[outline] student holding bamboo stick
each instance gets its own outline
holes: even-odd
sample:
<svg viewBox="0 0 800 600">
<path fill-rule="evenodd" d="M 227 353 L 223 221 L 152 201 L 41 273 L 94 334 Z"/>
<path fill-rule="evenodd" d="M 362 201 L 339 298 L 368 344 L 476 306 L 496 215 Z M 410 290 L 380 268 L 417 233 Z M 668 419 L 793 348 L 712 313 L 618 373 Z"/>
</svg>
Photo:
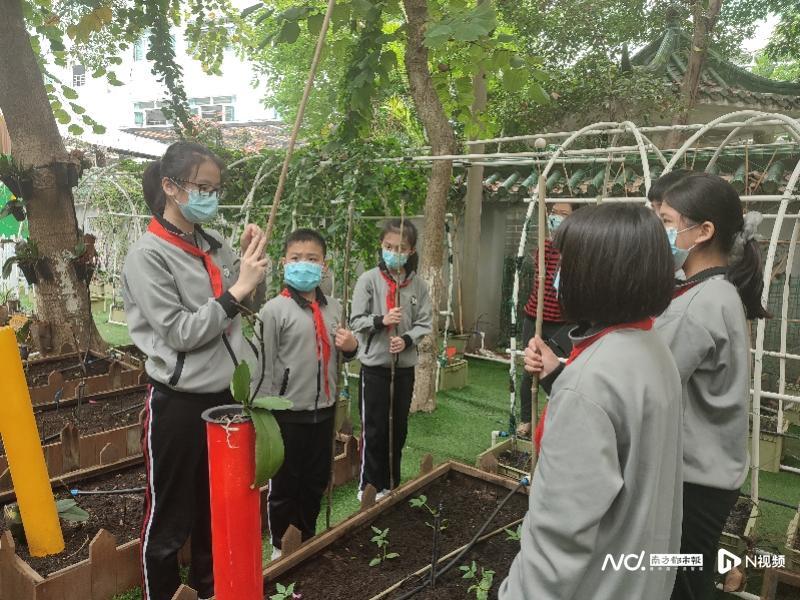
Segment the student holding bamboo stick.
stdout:
<svg viewBox="0 0 800 600">
<path fill-rule="evenodd" d="M 672 600 L 703 600 L 713 598 L 716 554 L 723 527 L 747 476 L 749 462 L 747 445 L 750 407 L 751 362 L 748 320 L 766 318 L 768 313 L 761 304 L 763 281 L 761 255 L 756 234 L 762 216 L 754 211 L 743 215 L 741 199 L 731 184 L 714 174 L 694 173 L 683 177 L 664 191 L 660 214 L 670 240 L 676 270 L 683 269 L 684 279 L 678 282 L 671 305 L 656 321 L 656 329 L 670 347 L 677 363 L 683 384 L 684 426 L 683 487 L 683 530 L 681 553 L 703 554 L 703 568 L 678 572 Z"/>
<path fill-rule="evenodd" d="M 286 238 L 282 262 L 285 286 L 281 294 L 267 302 L 259 313 L 264 368 L 256 383 L 260 386 L 257 395 L 280 396 L 292 401 L 291 409 L 272 411 L 280 427 L 285 449 L 285 460 L 277 474 L 271 479 L 268 501 L 268 517 L 273 549 L 272 559 L 280 557 L 283 536 L 290 525 L 300 530 L 302 542 L 315 535 L 322 496 L 330 480 L 337 379 L 338 351 L 348 360 L 355 357 L 358 345 L 353 333 L 341 327 L 341 303 L 321 291 L 320 286 L 326 266 L 327 245 L 322 235 L 313 229 L 297 229 Z"/>
<path fill-rule="evenodd" d="M 655 213 L 640 205 L 607 204 L 583 208 L 564 220 L 554 240 L 562 258 L 556 289 L 566 317 L 579 324 L 571 333 L 573 349 L 565 366 L 541 338 L 535 336 L 525 353 L 526 369 L 543 377 L 542 385 L 551 392 L 538 463 L 530 487 L 530 508 L 522 527 L 521 549 L 499 591 L 500 600 L 666 600 L 671 593 L 676 571 L 651 569 L 648 557 L 643 571 L 611 568 L 608 561 L 632 554 L 676 553 L 679 547 L 682 502 L 681 387 L 677 368 L 667 345 L 653 329 L 653 318 L 668 307 L 674 286 L 672 261 L 666 233 Z"/>
<path fill-rule="evenodd" d="M 381 258 L 377 267 L 367 271 L 358 278 L 353 295 L 351 325 L 359 343 L 359 359 L 362 365 L 360 377 L 360 407 L 362 422 L 361 454 L 362 462 L 358 498 L 369 483 L 374 486 L 380 499 L 399 484 L 402 450 L 405 443 L 417 361 L 417 344 L 432 331 L 433 315 L 427 284 L 416 275 L 418 256 L 416 252 L 417 228 L 408 220 L 394 219 L 387 222 L 381 234 Z M 390 420 L 393 424 L 393 432 L 389 427 Z M 394 445 L 390 451 L 390 438 Z"/>
<path fill-rule="evenodd" d="M 141 552 L 144 600 L 170 600 L 180 584 L 178 553 L 191 536 L 191 563 L 188 582 L 204 599 L 214 596 L 206 428 L 200 414 L 206 409 L 232 403 L 230 384 L 237 362 L 250 355 L 242 331 L 240 308 L 244 305 L 254 306 L 263 295 L 263 282 L 267 264 L 264 233 L 255 225 L 247 225 L 241 239 L 241 256 L 235 252 L 220 234 L 200 226 L 216 217 L 223 162 L 206 147 L 192 142 L 175 142 L 161 159 L 150 163 L 143 174 L 143 195 L 153 215 L 147 231 L 129 250 L 122 272 L 122 291 L 131 339 L 147 357 L 145 368 L 150 381 L 145 409 L 143 444 L 147 481 Z"/>
</svg>

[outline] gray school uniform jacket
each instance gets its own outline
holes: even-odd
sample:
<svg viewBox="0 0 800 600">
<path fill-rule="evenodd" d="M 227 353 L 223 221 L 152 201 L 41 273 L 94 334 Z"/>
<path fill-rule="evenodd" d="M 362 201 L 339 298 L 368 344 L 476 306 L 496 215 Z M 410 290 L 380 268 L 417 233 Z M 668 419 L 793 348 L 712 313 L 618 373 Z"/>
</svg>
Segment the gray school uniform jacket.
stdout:
<svg viewBox="0 0 800 600">
<path fill-rule="evenodd" d="M 316 422 L 332 417 L 336 398 L 338 355 L 335 346 L 335 332 L 341 325 L 341 302 L 325 295 L 317 288 L 317 298 L 330 341 L 331 351 L 328 364 L 328 377 L 329 395 L 325 390 L 323 365 L 317 354 L 316 333 L 312 312 L 304 298 L 290 289 L 291 297 L 280 295 L 268 301 L 258 314 L 261 320 L 259 330 L 263 341 L 264 357 L 263 363 L 259 358 L 258 376 L 253 378 L 259 396 L 282 396 L 292 401 L 292 407 L 286 411 L 274 411 L 278 417 L 288 422 Z M 344 353 L 344 359 L 349 361 L 355 354 Z M 261 341 L 253 340 L 257 347 Z"/>
<path fill-rule="evenodd" d="M 671 595 L 676 571 L 650 570 L 649 553 L 679 553 L 682 513 L 680 379 L 671 354 L 655 331 L 623 329 L 608 333 L 585 349 L 560 375 L 553 385 L 546 415 L 541 453 L 530 490 L 529 510 L 522 525 L 521 549 L 499 591 L 500 600 L 667 600 Z M 622 555 L 638 555 L 627 562 L 633 566 L 643 553 L 643 570 L 614 570 L 609 559 L 618 563 Z"/>
<path fill-rule="evenodd" d="M 193 243 L 195 237 L 200 249 L 208 251 L 221 272 L 223 283 L 223 294 L 215 299 L 209 277 L 201 258 L 192 255 L 150 232 L 146 232 L 131 248 L 125 260 L 122 273 L 122 293 L 130 335 L 135 345 L 147 355 L 145 369 L 151 379 L 176 391 L 195 393 L 216 393 L 229 388 L 236 362 L 246 358 L 254 362 L 253 352 L 242 334 L 241 319 L 233 297 L 227 291 L 238 279 L 240 258 L 218 233 L 197 227 L 195 235 L 180 234 L 184 240 Z M 165 228 L 175 233 L 181 233 L 164 219 L 158 219 Z M 264 288 L 260 287 L 255 296 L 263 299 Z"/>
<path fill-rule="evenodd" d="M 683 386 L 684 452 L 684 482 L 727 490 L 739 489 L 746 479 L 749 463 L 747 447 L 750 375 L 749 333 L 744 308 L 736 288 L 718 271 L 702 273 L 682 285 L 689 288 L 673 299 L 669 307 L 656 321 L 656 328 L 671 350 L 678 366 Z"/>
<path fill-rule="evenodd" d="M 357 281 L 353 295 L 351 325 L 359 343 L 359 359 L 364 366 L 390 368 L 392 356 L 389 352 L 389 336 L 399 334 L 406 341 L 406 349 L 399 355 L 397 366 L 401 368 L 416 366 L 418 354 L 417 345 L 425 335 L 431 333 L 433 320 L 431 303 L 427 284 L 413 272 L 410 277 L 410 283 L 400 289 L 400 305 L 403 309 L 402 323 L 395 329 L 390 332 L 383 324 L 383 317 L 388 313 L 386 300 L 389 287 L 381 274 L 381 267 L 376 267 L 362 274 Z"/>
</svg>

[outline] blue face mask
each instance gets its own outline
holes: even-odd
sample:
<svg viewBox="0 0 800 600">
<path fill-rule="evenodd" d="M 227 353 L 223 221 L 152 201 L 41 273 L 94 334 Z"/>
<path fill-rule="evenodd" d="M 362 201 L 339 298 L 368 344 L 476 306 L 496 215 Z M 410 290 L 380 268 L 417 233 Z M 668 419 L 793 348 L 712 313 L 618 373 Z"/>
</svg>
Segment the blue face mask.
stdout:
<svg viewBox="0 0 800 600">
<path fill-rule="evenodd" d="M 217 192 L 207 193 L 200 192 L 199 190 L 188 190 L 188 202 L 185 204 L 178 203 L 179 210 L 185 219 L 193 224 L 206 223 L 214 219 L 218 211 L 218 196 Z"/>
<path fill-rule="evenodd" d="M 408 254 L 402 254 L 383 249 L 382 252 L 382 259 L 388 268 L 394 270 L 398 270 L 403 267 L 404 267 L 408 260 Z"/>
<path fill-rule="evenodd" d="M 299 262 L 289 262 L 284 265 L 284 280 L 286 284 L 300 292 L 310 292 L 319 286 L 322 278 L 322 264 L 301 261 Z"/>
<path fill-rule="evenodd" d="M 556 272 L 553 282 L 552 286 L 556 293 L 557 296 L 559 291 L 560 277 L 560 267 Z"/>
<path fill-rule="evenodd" d="M 557 230 L 562 223 L 564 219 L 564 217 L 560 215 L 554 214 L 550 214 L 547 218 L 548 224 L 548 228 L 551 233 Z"/>
<path fill-rule="evenodd" d="M 675 269 L 678 270 L 682 268 L 690 252 L 696 245 L 693 245 L 687 249 L 677 247 L 677 238 L 679 234 L 694 228 L 698 225 L 694 225 L 686 228 L 680 231 L 672 227 L 668 227 L 666 230 L 673 258 Z"/>
</svg>

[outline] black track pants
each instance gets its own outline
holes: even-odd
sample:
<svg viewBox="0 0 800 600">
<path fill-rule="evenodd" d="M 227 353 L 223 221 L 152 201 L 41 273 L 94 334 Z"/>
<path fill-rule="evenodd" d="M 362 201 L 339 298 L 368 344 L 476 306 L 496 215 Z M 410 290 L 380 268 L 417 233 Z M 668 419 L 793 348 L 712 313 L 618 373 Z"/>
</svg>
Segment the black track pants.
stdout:
<svg viewBox="0 0 800 600">
<path fill-rule="evenodd" d="M 394 483 L 390 486 L 389 459 L 389 413 L 391 372 L 389 368 L 371 367 L 362 367 L 360 382 L 360 408 L 362 423 L 362 436 L 361 445 L 362 463 L 359 489 L 363 490 L 367 484 L 372 484 L 378 492 L 399 486 L 402 452 L 406 439 L 408 427 L 408 417 L 413 393 L 415 372 L 413 368 L 396 368 L 393 423 L 394 427 L 394 450 L 393 454 L 394 472 Z"/>
<path fill-rule="evenodd" d="M 678 570 L 676 581 L 671 600 L 712 600 L 715 596 L 714 583 L 718 545 L 723 527 L 739 495 L 739 490 L 722 490 L 689 483 L 685 483 L 683 493 L 683 516 L 681 550 L 681 554 L 703 554 L 703 570 Z"/>
<path fill-rule="evenodd" d="M 331 417 L 319 423 L 288 423 L 279 421 L 285 449 L 285 457 L 284 462 L 277 474 L 271 479 L 268 501 L 269 511 L 269 523 L 273 546 L 281 549 L 281 539 L 290 525 L 294 525 L 301 533 L 303 542 L 314 536 L 322 498 L 330 478 L 334 418 Z"/>
<path fill-rule="evenodd" d="M 144 521 L 141 534 L 141 552 L 143 579 L 143 600 L 171 600 L 180 583 L 178 553 L 191 535 L 191 562 L 188 584 L 198 592 L 200 598 L 211 598 L 214 592 L 211 547 L 208 459 L 206 429 L 200 413 L 209 408 L 234 402 L 229 391 L 213 394 L 185 394 L 151 386 L 148 393 L 143 434 L 143 447 L 147 476 L 147 487 Z"/>
</svg>

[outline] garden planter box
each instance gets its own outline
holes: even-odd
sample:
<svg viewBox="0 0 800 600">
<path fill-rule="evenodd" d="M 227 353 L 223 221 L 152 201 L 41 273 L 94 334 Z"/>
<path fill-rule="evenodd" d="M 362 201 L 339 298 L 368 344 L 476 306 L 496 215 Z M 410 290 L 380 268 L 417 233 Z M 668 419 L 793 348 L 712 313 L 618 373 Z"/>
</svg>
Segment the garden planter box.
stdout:
<svg viewBox="0 0 800 600">
<path fill-rule="evenodd" d="M 531 440 L 508 438 L 478 455 L 476 462 L 476 466 L 483 471 L 499 475 L 517 481 L 526 476 L 530 476 L 530 460 L 532 453 L 532 444 Z"/>
<path fill-rule="evenodd" d="M 744 538 L 751 539 L 755 533 L 758 514 L 759 514 L 758 505 L 753 503 L 749 497 L 740 497 L 733 509 L 723 529 L 720 541 L 720 547 L 725 549 L 739 556 L 743 556 L 747 550 L 747 543 Z"/>
<path fill-rule="evenodd" d="M 439 390 L 461 389 L 467 386 L 468 376 L 468 364 L 466 360 L 462 359 L 456 359 L 441 367 L 439 371 Z"/>
<path fill-rule="evenodd" d="M 800 597 L 800 573 L 782 569 L 766 569 L 762 586 L 760 600 L 795 600 Z"/>
<path fill-rule="evenodd" d="M 334 459 L 333 484 L 336 487 L 346 484 L 356 477 L 360 470 L 360 455 L 357 442 L 353 436 L 337 433 L 337 440 L 341 445 L 341 451 L 338 451 Z"/>
<path fill-rule="evenodd" d="M 123 325 L 127 325 L 126 315 L 124 307 L 112 305 L 109 310 L 109 316 L 108 321 L 110 324 Z"/>
<path fill-rule="evenodd" d="M 780 463 L 783 451 L 784 437 L 776 433 L 775 429 L 771 426 L 765 429 L 764 418 L 762 417 L 762 427 L 759 438 L 759 469 L 766 471 L 776 473 L 780 472 Z M 782 434 L 787 432 L 789 425 L 788 420 L 784 420 Z M 748 442 L 748 448 L 752 448 L 752 430 Z"/>
<path fill-rule="evenodd" d="M 785 549 L 786 563 L 786 568 L 796 571 L 800 571 L 800 531 L 797 530 L 800 525 L 800 511 L 795 513 L 794 517 L 790 523 L 787 532 L 787 540 Z"/>
<path fill-rule="evenodd" d="M 266 598 L 275 593 L 276 583 L 296 584 L 295 591 L 307 598 L 350 598 L 369 599 L 431 562 L 432 545 L 431 515 L 426 508 L 412 508 L 408 502 L 424 493 L 429 504 L 435 507 L 442 503 L 442 516 L 448 519 L 447 526 L 440 534 L 440 556 L 444 556 L 466 544 L 501 500 L 517 487 L 514 482 L 457 463 L 447 462 L 407 483 L 376 504 L 371 506 L 367 498 L 360 512 L 294 550 L 285 536 L 283 544 L 284 554 L 280 560 L 269 563 L 265 570 Z M 519 547 L 518 542 L 508 540 L 504 528 L 516 529 L 528 508 L 526 489 L 517 490 L 486 531 L 500 533 L 479 544 L 463 558 L 463 565 L 472 561 L 496 571 L 492 591 L 494 597 Z M 463 579 L 457 566 L 437 581 L 436 589 L 423 591 L 415 597 L 421 599 L 466 597 L 466 590 L 473 582 Z M 373 568 L 368 564 L 378 551 L 370 540 L 375 534 L 372 526 L 388 530 L 389 552 L 397 552 L 401 555 Z M 385 597 L 390 598 L 409 590 L 409 582 L 395 593 Z M 431 467 L 428 458 L 424 471 Z"/>
</svg>

